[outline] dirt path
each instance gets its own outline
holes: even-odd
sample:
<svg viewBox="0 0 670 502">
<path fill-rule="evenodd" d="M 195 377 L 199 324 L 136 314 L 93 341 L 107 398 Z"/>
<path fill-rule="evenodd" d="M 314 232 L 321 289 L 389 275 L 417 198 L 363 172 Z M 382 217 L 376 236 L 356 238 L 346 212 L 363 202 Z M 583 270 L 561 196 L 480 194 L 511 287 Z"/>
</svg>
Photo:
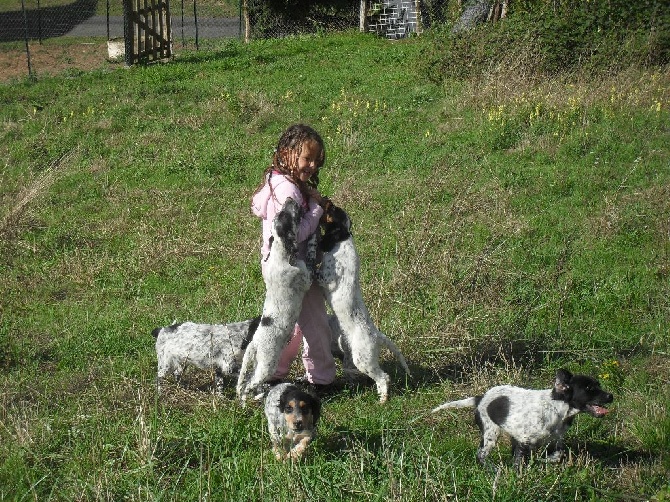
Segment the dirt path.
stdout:
<svg viewBox="0 0 670 502">
<path fill-rule="evenodd" d="M 107 41 L 64 44 L 45 44 L 33 43 L 29 45 L 31 65 L 33 73 L 37 78 L 47 75 L 56 75 L 68 70 L 89 70 L 109 66 L 118 67 L 121 63 L 108 61 Z M 29 77 L 28 64 L 25 45 L 15 49 L 8 49 L 0 48 L 0 82 L 7 83 Z"/>
</svg>

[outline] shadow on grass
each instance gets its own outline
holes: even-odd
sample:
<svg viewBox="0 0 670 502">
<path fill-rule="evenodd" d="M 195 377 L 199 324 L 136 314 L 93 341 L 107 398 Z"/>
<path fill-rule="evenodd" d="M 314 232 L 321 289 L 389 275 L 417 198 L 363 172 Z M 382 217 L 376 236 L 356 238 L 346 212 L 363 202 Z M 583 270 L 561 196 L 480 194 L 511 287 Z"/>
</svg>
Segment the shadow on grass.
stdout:
<svg viewBox="0 0 670 502">
<path fill-rule="evenodd" d="M 245 45 L 234 39 L 224 40 L 221 47 L 211 51 L 195 52 L 193 51 L 183 52 L 177 56 L 176 61 L 185 64 L 200 64 L 204 62 L 215 62 L 223 64 L 227 68 L 239 67 L 242 64 L 246 65 L 250 64 L 269 65 L 279 62 L 285 57 L 301 54 L 309 54 L 309 48 L 300 44 L 289 47 L 284 47 L 281 54 L 252 54 L 248 45 Z"/>
<path fill-rule="evenodd" d="M 657 462 L 657 457 L 650 452 L 642 450 L 634 450 L 615 444 L 607 444 L 596 442 L 581 442 L 573 441 L 568 443 L 568 448 L 580 456 L 587 455 L 595 459 L 604 466 L 611 468 L 618 468 L 629 465 L 653 464 Z"/>
<path fill-rule="evenodd" d="M 407 382 L 407 390 L 415 390 L 428 386 L 441 384 L 447 381 L 460 384 L 466 384 L 471 381 L 472 375 L 478 373 L 483 367 L 506 367 L 511 366 L 529 371 L 543 367 L 559 358 L 559 354 L 549 349 L 548 345 L 542 340 L 510 340 L 499 342 L 492 340 L 486 340 L 473 345 L 465 352 L 452 354 L 439 365 L 423 365 L 419 362 L 411 359 L 407 361 L 412 375 Z M 394 382 L 399 378 L 403 378 L 402 370 L 396 365 Z"/>
<path fill-rule="evenodd" d="M 37 9 L 28 9 L 24 12 L 20 10 L 8 11 L 0 13 L 0 42 L 24 40 L 26 36 L 33 39 L 43 39 L 63 36 L 75 27 L 95 14 L 97 6 L 97 0 L 77 0 L 67 5 L 48 7 L 41 7 Z"/>
<path fill-rule="evenodd" d="M 343 452 L 351 452 L 363 450 L 371 454 L 375 455 L 385 448 L 381 433 L 364 429 L 354 429 L 347 427 L 337 427 L 331 435 L 319 438 L 323 445 L 323 450 L 327 452 L 335 458 L 341 459 Z"/>
<path fill-rule="evenodd" d="M 530 373 L 571 357 L 570 353 L 553 350 L 553 344 L 547 343 L 542 339 L 535 340 L 509 340 L 503 341 L 487 340 L 471 345 L 467 351 L 452 353 L 440 364 L 423 364 L 419 361 L 408 356 L 407 361 L 411 375 L 406 375 L 397 360 L 389 358 L 381 361 L 381 369 L 389 374 L 391 382 L 389 392 L 389 397 L 408 395 L 429 387 L 442 385 L 447 381 L 455 384 L 464 385 L 471 383 L 476 376 L 481 374 L 482 368 L 506 368 L 523 369 L 523 373 Z M 334 383 L 316 393 L 326 401 L 346 399 L 370 393 L 377 397 L 377 391 L 374 381 L 362 373 L 357 376 L 345 376 L 339 373 Z M 182 376 L 182 382 L 186 388 L 205 398 L 214 392 L 213 377 L 205 372 L 196 377 L 190 372 Z M 229 376 L 224 387 L 224 399 L 235 400 L 236 376 Z"/>
</svg>

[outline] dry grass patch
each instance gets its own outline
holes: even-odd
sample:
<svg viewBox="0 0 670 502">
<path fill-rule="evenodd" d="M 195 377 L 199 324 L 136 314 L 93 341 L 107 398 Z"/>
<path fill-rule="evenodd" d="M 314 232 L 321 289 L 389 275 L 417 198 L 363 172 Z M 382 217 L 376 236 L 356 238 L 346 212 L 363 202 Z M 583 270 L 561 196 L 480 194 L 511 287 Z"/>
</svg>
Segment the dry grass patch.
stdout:
<svg viewBox="0 0 670 502">
<path fill-rule="evenodd" d="M 35 200 L 47 193 L 53 184 L 60 178 L 66 175 L 75 166 L 80 153 L 76 150 L 71 150 L 52 162 L 47 167 L 25 185 L 14 198 L 5 203 L 6 207 L 3 208 L 3 213 L 5 213 L 0 221 L 0 236 L 7 238 L 17 235 L 20 227 L 20 221 L 29 211 Z"/>
</svg>

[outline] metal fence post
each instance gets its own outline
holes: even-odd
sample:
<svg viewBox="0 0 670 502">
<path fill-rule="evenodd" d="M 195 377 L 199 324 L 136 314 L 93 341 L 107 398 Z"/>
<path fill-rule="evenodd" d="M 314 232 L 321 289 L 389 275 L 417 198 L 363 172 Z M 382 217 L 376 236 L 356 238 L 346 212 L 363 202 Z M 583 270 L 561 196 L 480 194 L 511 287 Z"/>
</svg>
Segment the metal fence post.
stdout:
<svg viewBox="0 0 670 502">
<path fill-rule="evenodd" d="M 28 34 L 28 29 L 27 14 L 25 6 L 25 1 L 21 0 L 24 24 L 24 36 L 26 51 L 29 77 L 33 80 L 34 76 L 32 70 Z"/>
<path fill-rule="evenodd" d="M 41 45 L 43 40 L 42 33 L 42 14 L 41 9 L 40 0 L 37 0 L 38 21 L 38 34 L 39 42 Z"/>
<path fill-rule="evenodd" d="M 199 31 L 198 22 L 197 9 L 197 5 L 196 0 L 194 0 L 193 3 L 194 20 L 195 24 L 195 42 L 196 50 L 199 50 Z"/>
</svg>

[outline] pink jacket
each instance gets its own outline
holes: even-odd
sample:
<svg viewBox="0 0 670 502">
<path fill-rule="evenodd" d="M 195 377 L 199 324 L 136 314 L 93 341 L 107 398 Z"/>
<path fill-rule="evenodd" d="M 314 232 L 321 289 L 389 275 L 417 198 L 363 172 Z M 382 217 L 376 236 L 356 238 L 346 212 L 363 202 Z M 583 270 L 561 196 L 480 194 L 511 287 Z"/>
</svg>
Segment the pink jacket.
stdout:
<svg viewBox="0 0 670 502">
<path fill-rule="evenodd" d="M 264 259 L 269 254 L 269 244 L 272 228 L 272 223 L 276 214 L 280 212 L 287 198 L 290 197 L 307 209 L 300 223 L 298 234 L 298 257 L 304 260 L 306 252 L 306 241 L 318 228 L 320 218 L 323 214 L 323 209 L 312 199 L 306 204 L 298 187 L 286 176 L 275 172 L 269 177 L 269 181 L 263 187 L 253 198 L 251 207 L 252 213 L 262 219 L 262 241 L 261 254 Z"/>
</svg>

